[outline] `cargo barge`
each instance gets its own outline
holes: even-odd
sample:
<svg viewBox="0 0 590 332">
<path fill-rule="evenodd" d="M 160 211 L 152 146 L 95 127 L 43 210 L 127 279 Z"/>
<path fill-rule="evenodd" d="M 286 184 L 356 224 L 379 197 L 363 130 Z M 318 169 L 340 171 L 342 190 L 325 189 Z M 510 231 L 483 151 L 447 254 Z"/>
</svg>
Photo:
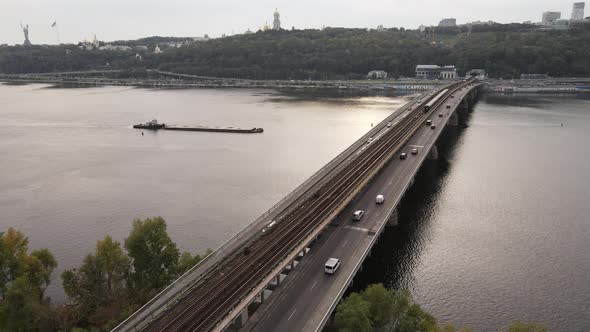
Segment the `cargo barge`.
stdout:
<svg viewBox="0 0 590 332">
<path fill-rule="evenodd" d="M 154 119 L 154 120 L 141 124 L 133 125 L 133 128 L 137 129 L 156 130 L 164 130 L 187 131 L 214 132 L 233 133 L 262 133 L 264 128 L 256 128 L 258 127 L 250 128 L 222 127 L 191 126 L 181 126 L 167 125 L 164 123 L 158 123 L 158 121 Z"/>
</svg>

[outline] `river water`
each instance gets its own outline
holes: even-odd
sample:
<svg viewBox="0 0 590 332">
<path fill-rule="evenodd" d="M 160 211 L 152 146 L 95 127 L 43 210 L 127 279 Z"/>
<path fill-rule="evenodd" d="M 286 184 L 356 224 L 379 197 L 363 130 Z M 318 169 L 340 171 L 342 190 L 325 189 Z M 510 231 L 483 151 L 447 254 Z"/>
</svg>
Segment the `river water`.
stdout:
<svg viewBox="0 0 590 332">
<path fill-rule="evenodd" d="M 0 231 L 14 226 L 28 235 L 31 248 L 49 247 L 60 264 L 48 293 L 57 301 L 64 299 L 59 284 L 59 271 L 77 266 L 101 238 L 108 234 L 121 241 L 128 233 L 133 219 L 161 215 L 168 221 L 168 232 L 181 249 L 197 253 L 216 247 L 271 206 L 391 112 L 406 102 L 408 97 L 290 94 L 267 90 L 155 90 L 113 87 L 69 89 L 36 85 L 0 86 Z M 497 331 L 516 319 L 542 322 L 554 330 L 579 331 L 589 328 L 590 278 L 590 176 L 588 144 L 590 137 L 590 100 L 571 97 L 521 97 L 487 96 L 477 105 L 466 129 L 451 132 L 439 160 L 425 166 L 401 213 L 400 226 L 387 232 L 358 280 L 411 289 L 418 302 L 442 320 L 483 331 Z M 133 130 L 130 125 L 154 118 L 170 124 L 251 127 L 264 127 L 265 133 L 248 135 L 182 132 L 154 132 Z"/>
</svg>

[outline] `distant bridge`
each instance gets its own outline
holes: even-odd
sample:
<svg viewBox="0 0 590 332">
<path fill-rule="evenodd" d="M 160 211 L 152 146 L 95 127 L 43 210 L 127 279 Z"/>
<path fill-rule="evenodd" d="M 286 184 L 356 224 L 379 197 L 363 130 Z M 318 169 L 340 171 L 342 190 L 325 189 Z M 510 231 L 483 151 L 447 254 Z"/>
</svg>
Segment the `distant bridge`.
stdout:
<svg viewBox="0 0 590 332">
<path fill-rule="evenodd" d="M 266 331 L 301 330 L 319 330 L 325 325 L 334 309 L 386 225 L 397 223 L 397 205 L 412 182 L 424 160 L 437 157 L 436 141 L 446 126 L 459 124 L 475 101 L 480 84 L 472 79 L 454 83 L 423 95 L 396 111 L 321 169 L 286 197 L 164 290 L 117 327 L 113 331 L 220 331 L 237 329 Z M 323 263 L 328 256 L 342 259 L 342 265 L 335 276 L 323 275 Z M 349 219 L 354 209 L 365 209 L 365 217 L 359 222 L 354 223 Z M 385 204 L 375 205 L 375 193 L 385 194 Z M 407 158 L 403 160 L 399 158 L 401 152 L 407 152 Z M 409 152 L 416 148 L 415 155 Z"/>
</svg>

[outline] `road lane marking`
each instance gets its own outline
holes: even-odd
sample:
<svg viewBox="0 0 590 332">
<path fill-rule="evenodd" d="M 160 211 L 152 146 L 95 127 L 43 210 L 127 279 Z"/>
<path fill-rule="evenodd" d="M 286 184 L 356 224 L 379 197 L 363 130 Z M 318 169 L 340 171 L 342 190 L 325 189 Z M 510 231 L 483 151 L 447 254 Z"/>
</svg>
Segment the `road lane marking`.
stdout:
<svg viewBox="0 0 590 332">
<path fill-rule="evenodd" d="M 424 147 L 423 145 L 409 145 L 409 147 L 421 148 L 425 148 Z"/>
<path fill-rule="evenodd" d="M 366 228 L 357 227 L 353 226 L 346 226 L 343 228 L 345 228 L 358 231 L 367 232 L 368 232 L 368 229 Z"/>
<path fill-rule="evenodd" d="M 314 290 L 313 289 L 317 283 L 317 281 L 315 282 L 314 283 L 311 287 L 310 290 Z"/>
<path fill-rule="evenodd" d="M 290 315 L 288 318 L 288 322 L 290 320 L 296 311 L 296 308 Z"/>
<path fill-rule="evenodd" d="M 341 245 L 344 246 L 347 244 L 348 240 L 347 240 Z"/>
</svg>

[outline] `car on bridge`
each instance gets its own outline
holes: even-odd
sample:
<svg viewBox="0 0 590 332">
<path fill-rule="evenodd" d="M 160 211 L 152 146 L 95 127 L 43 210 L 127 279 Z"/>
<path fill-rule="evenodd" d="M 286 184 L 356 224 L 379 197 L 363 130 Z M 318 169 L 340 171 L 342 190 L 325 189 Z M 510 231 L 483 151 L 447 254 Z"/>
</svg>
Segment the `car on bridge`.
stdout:
<svg viewBox="0 0 590 332">
<path fill-rule="evenodd" d="M 360 221 L 362 218 L 364 214 L 364 211 L 362 210 L 358 210 L 354 212 L 353 216 L 353 220 L 356 221 Z"/>
<path fill-rule="evenodd" d="M 426 123 L 427 126 L 429 126 L 433 123 L 432 122 L 431 120 L 427 120 Z"/>
<path fill-rule="evenodd" d="M 417 148 L 413 148 L 411 151 L 412 154 L 415 155 L 418 153 L 418 149 Z"/>
<path fill-rule="evenodd" d="M 431 129 L 435 129 L 436 127 L 437 126 L 433 124 L 432 126 L 431 124 Z"/>
<path fill-rule="evenodd" d="M 443 117 L 443 113 L 439 113 L 438 115 L 439 117 Z"/>
<path fill-rule="evenodd" d="M 404 152 L 400 154 L 400 159 L 402 160 L 406 159 L 407 155 L 405 152 Z"/>
<path fill-rule="evenodd" d="M 325 274 L 328 274 L 333 275 L 341 265 L 341 261 L 339 259 L 335 258 L 330 258 L 326 261 L 324 269 Z"/>
<path fill-rule="evenodd" d="M 376 196 L 376 203 L 378 204 L 382 204 L 384 201 L 384 195 L 380 194 Z"/>
</svg>

